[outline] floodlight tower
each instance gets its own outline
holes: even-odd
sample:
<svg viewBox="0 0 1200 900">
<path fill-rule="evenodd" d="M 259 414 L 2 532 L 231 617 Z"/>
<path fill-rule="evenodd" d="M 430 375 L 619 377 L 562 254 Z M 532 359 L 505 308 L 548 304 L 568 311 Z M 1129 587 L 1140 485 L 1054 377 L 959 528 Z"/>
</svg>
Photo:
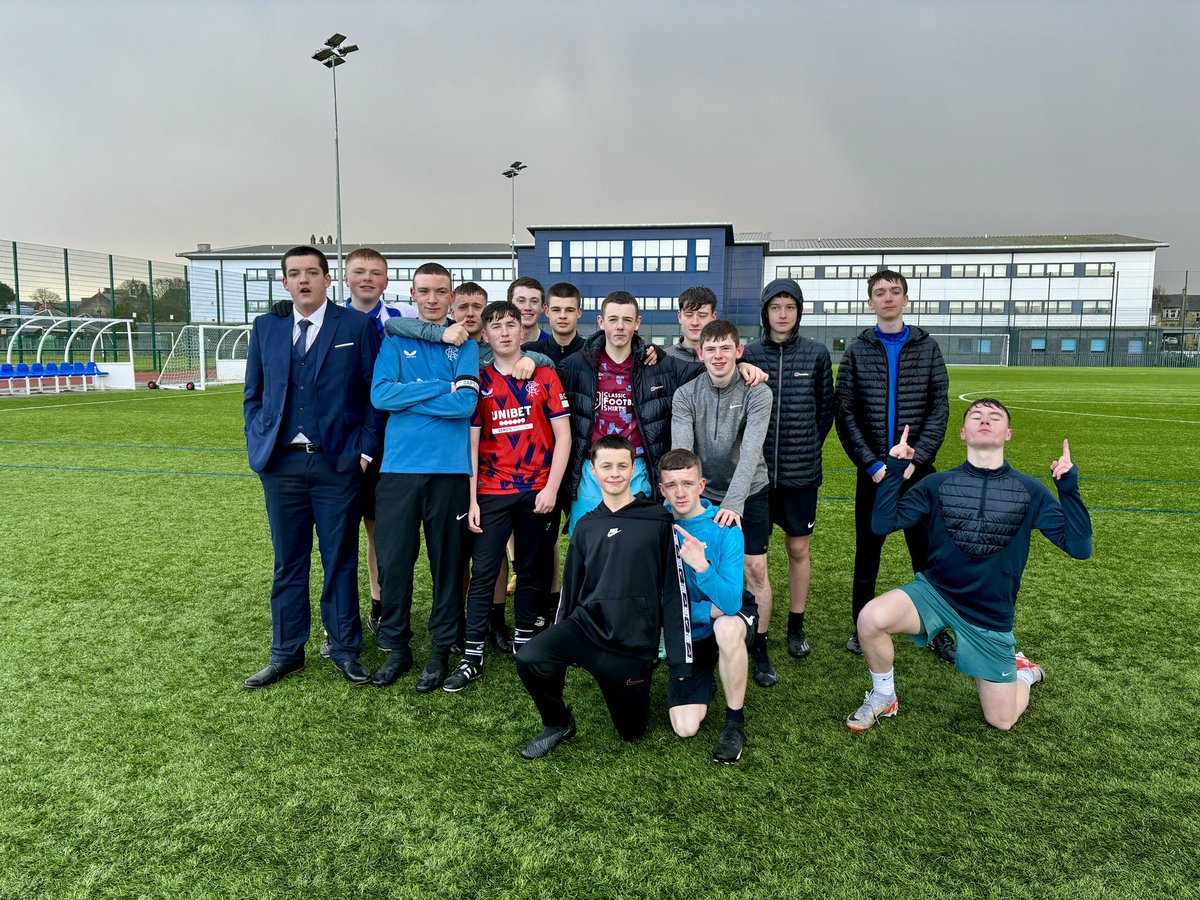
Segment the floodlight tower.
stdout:
<svg viewBox="0 0 1200 900">
<path fill-rule="evenodd" d="M 521 161 L 514 161 L 502 174 L 509 179 L 512 188 L 511 195 L 511 216 L 512 220 L 511 243 L 511 257 L 514 279 L 518 274 L 517 269 L 515 239 L 515 180 L 521 171 L 529 167 Z"/>
<path fill-rule="evenodd" d="M 331 71 L 333 91 L 335 167 L 337 266 L 336 297 L 339 304 L 343 302 L 342 216 L 341 209 L 340 162 L 336 77 L 336 67 L 345 63 L 347 55 L 360 49 L 356 44 L 345 45 L 346 36 L 336 33 L 327 39 L 324 46 L 314 53 L 312 58 L 320 63 Z"/>
</svg>

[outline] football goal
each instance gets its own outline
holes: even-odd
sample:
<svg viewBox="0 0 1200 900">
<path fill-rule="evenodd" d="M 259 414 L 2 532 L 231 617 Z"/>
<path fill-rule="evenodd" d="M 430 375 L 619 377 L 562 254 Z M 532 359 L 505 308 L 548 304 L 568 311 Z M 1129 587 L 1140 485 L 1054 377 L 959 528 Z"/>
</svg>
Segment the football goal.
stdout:
<svg viewBox="0 0 1200 900">
<path fill-rule="evenodd" d="M 952 334 L 930 334 L 938 343 L 945 361 L 949 365 L 1004 366 L 1009 366 L 1009 333 L 985 333 L 981 334 L 961 333 Z"/>
<path fill-rule="evenodd" d="M 149 388 L 192 390 L 203 390 L 210 386 L 244 382 L 246 358 L 251 329 L 250 325 L 226 326 L 225 325 L 185 325 L 176 337 L 157 380 L 148 383 Z"/>
</svg>

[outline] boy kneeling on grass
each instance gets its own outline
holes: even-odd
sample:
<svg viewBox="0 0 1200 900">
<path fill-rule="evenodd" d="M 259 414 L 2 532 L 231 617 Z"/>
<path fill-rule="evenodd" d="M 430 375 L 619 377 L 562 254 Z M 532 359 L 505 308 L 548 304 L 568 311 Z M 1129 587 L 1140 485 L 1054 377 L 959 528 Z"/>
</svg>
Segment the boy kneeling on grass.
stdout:
<svg viewBox="0 0 1200 900">
<path fill-rule="evenodd" d="M 1009 411 L 999 400 L 987 398 L 974 401 L 966 410 L 960 436 L 967 446 L 967 461 L 955 469 L 930 475 L 899 498 L 903 472 L 913 457 L 906 427 L 887 459 L 888 474 L 880 484 L 873 511 L 872 529 L 877 536 L 918 525 L 928 530 L 929 566 L 908 585 L 872 599 L 858 616 L 858 635 L 873 683 L 861 707 L 846 719 L 849 729 L 861 731 L 898 712 L 891 635 L 908 633 L 920 647 L 949 625 L 957 638 L 956 669 L 976 678 L 983 714 L 990 726 L 1010 730 L 1028 706 L 1031 686 L 1045 679 L 1043 669 L 1018 652 L 1012 630 L 1017 592 L 1028 557 L 1031 532 L 1036 527 L 1054 544 L 1076 559 L 1087 559 L 1092 553 L 1092 526 L 1078 490 L 1078 469 L 1071 461 L 1068 442 L 1063 440 L 1062 455 L 1049 467 L 1060 495 L 1057 501 L 1040 481 L 1014 469 L 1004 459 L 1004 447 L 1012 436 Z"/>
</svg>

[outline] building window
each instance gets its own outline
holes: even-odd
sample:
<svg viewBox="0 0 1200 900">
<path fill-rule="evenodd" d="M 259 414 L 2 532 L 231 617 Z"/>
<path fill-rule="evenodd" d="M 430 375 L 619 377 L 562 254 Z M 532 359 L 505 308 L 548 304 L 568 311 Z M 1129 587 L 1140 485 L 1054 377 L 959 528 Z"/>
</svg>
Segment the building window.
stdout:
<svg viewBox="0 0 1200 900">
<path fill-rule="evenodd" d="M 1090 352 L 1105 352 L 1107 348 L 1107 340 L 1104 338 L 1092 338 L 1090 341 Z"/>
<path fill-rule="evenodd" d="M 1115 263 L 1087 263 L 1085 266 L 1085 275 L 1093 277 L 1111 277 L 1114 273 Z"/>
<path fill-rule="evenodd" d="M 633 271 L 657 272 L 687 271 L 688 240 L 684 239 L 660 239 L 658 240 L 634 240 L 630 241 Z M 644 267 L 639 269 L 639 262 Z"/>
<path fill-rule="evenodd" d="M 1077 341 L 1073 338 L 1062 338 L 1060 342 L 1060 351 L 1066 353 L 1073 353 L 1076 351 Z"/>
<path fill-rule="evenodd" d="M 776 277 L 780 278 L 805 279 L 812 280 L 816 278 L 816 266 L 776 266 Z"/>
<path fill-rule="evenodd" d="M 1081 313 L 1086 314 L 1110 314 L 1111 310 L 1111 300 L 1104 300 L 1102 301 L 1083 301 L 1081 304 Z"/>
<path fill-rule="evenodd" d="M 696 261 L 696 271 L 705 272 L 709 271 L 709 256 L 697 256 Z"/>
<path fill-rule="evenodd" d="M 968 353 L 972 352 L 972 338 L 958 338 L 958 353 Z"/>
<path fill-rule="evenodd" d="M 1016 277 L 1072 277 L 1076 274 L 1075 263 L 1037 263 L 1035 264 L 1017 264 L 1016 269 Z"/>
<path fill-rule="evenodd" d="M 1144 351 L 1144 341 L 1140 338 L 1133 338 L 1128 340 L 1128 353 L 1132 355 L 1141 355 Z"/>
<path fill-rule="evenodd" d="M 1007 264 L 962 264 L 950 266 L 950 278 L 978 278 L 1007 277 Z"/>
<path fill-rule="evenodd" d="M 844 351 L 846 346 L 846 342 L 845 338 L 835 338 L 832 343 L 832 349 L 835 351 Z"/>
<path fill-rule="evenodd" d="M 1180 308 L 1164 308 L 1162 311 L 1162 316 L 1164 320 L 1177 321 L 1180 317 Z"/>
<path fill-rule="evenodd" d="M 846 265 L 844 266 L 824 266 L 824 277 L 828 279 L 860 279 L 865 278 L 874 273 L 874 269 L 868 274 L 868 267 L 863 265 Z"/>
<path fill-rule="evenodd" d="M 991 314 L 996 315 L 1005 313 L 1005 301 L 950 301 L 949 306 L 950 315 L 972 315 Z"/>
<path fill-rule="evenodd" d="M 562 270 L 562 258 L 549 257 L 549 271 L 553 273 L 560 273 Z"/>
<path fill-rule="evenodd" d="M 930 314 L 934 315 L 941 314 L 941 304 L 937 301 L 911 301 L 909 308 L 909 312 L 913 314 Z"/>
<path fill-rule="evenodd" d="M 869 311 L 865 301 L 823 301 L 822 306 L 822 311 L 826 314 L 864 314 Z"/>
<path fill-rule="evenodd" d="M 1045 351 L 1047 344 L 1046 338 L 1032 338 L 1030 344 L 1030 351 Z"/>
<path fill-rule="evenodd" d="M 569 268 L 571 272 L 619 272 L 623 271 L 624 241 L 614 241 L 604 240 L 598 241 L 589 240 L 585 241 L 548 241 L 548 250 L 549 272 L 563 272 L 562 261 L 565 250 L 569 252 Z"/>
<path fill-rule="evenodd" d="M 595 310 L 598 308 L 597 303 L 597 298 L 593 297 L 583 297 L 583 310 Z"/>
<path fill-rule="evenodd" d="M 1072 301 L 1014 301 L 1013 305 L 1015 314 L 1070 314 L 1072 310 Z"/>
<path fill-rule="evenodd" d="M 277 268 L 270 268 L 266 269 L 248 269 L 245 273 L 245 281 L 270 281 L 279 280 L 282 276 L 282 270 Z"/>
<path fill-rule="evenodd" d="M 978 351 L 985 354 L 992 352 L 992 341 L 988 338 L 981 338 L 978 342 Z"/>
<path fill-rule="evenodd" d="M 940 278 L 942 274 L 941 265 L 902 265 L 896 269 L 901 275 L 908 279 L 918 278 Z"/>
<path fill-rule="evenodd" d="M 642 303 L 641 305 L 643 310 L 652 311 L 657 311 L 659 307 L 658 298 L 651 298 L 647 297 L 642 299 Z"/>
</svg>

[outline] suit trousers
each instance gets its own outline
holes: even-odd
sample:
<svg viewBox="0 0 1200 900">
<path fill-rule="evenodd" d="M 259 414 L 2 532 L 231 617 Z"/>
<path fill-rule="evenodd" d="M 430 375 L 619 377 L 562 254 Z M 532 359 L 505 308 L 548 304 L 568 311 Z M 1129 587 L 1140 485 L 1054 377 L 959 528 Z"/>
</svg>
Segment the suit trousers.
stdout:
<svg viewBox="0 0 1200 900">
<path fill-rule="evenodd" d="M 276 450 L 265 470 L 260 473 L 274 552 L 274 573 L 271 596 L 272 632 L 271 662 L 290 664 L 302 661 L 311 626 L 310 575 L 314 525 L 316 530 L 324 578 L 320 600 L 321 620 L 329 636 L 332 660 L 345 663 L 358 656 L 362 638 L 358 596 L 358 505 L 357 494 L 362 474 L 359 466 L 339 473 L 325 455 Z"/>
<path fill-rule="evenodd" d="M 432 656 L 446 660 L 458 636 L 463 616 L 463 570 L 468 550 L 469 476 L 462 474 L 407 474 L 382 472 L 376 494 L 376 551 L 380 573 L 382 614 L 378 642 L 393 649 L 410 644 L 412 636 L 411 621 L 414 569 L 420 550 L 420 536 L 423 525 L 432 582 L 432 594 L 429 624 Z"/>
<path fill-rule="evenodd" d="M 856 538 L 852 593 L 852 620 L 856 629 L 858 616 L 864 606 L 876 596 L 876 584 L 885 537 L 874 534 L 871 528 L 871 521 L 878 485 L 862 470 L 858 471 L 855 499 L 855 516 Z M 904 531 L 914 574 L 927 568 L 928 550 L 928 535 L 924 525 L 917 525 Z M 931 467 L 918 467 L 900 489 L 900 498 L 918 482 L 935 470 Z"/>
<path fill-rule="evenodd" d="M 516 655 L 516 666 L 519 676 L 538 709 L 544 727 L 561 727 L 570 720 L 570 712 L 564 701 L 566 670 L 573 665 L 582 668 L 594 677 L 604 697 L 612 721 L 620 737 L 626 741 L 634 741 L 644 737 L 650 717 L 650 703 L 653 662 L 614 652 L 593 640 L 573 618 L 568 617 L 530 640 Z"/>
</svg>

